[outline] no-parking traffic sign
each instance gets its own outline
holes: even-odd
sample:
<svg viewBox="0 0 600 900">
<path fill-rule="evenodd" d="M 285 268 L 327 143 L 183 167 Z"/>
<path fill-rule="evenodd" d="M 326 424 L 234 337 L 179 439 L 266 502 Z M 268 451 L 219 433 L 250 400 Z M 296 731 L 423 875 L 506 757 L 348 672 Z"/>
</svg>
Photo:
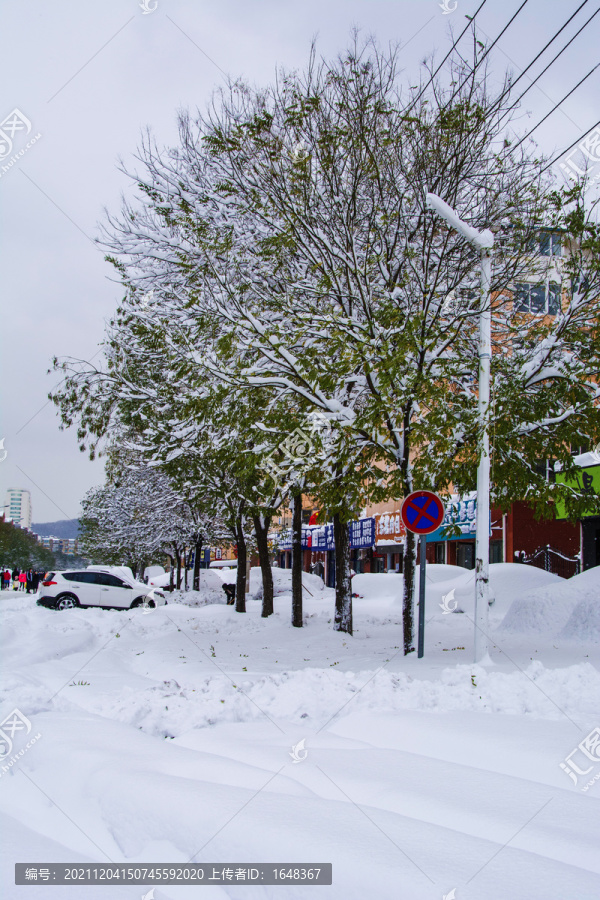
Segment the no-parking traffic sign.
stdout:
<svg viewBox="0 0 600 900">
<path fill-rule="evenodd" d="M 418 535 L 426 535 L 436 530 L 443 522 L 445 515 L 445 505 L 439 496 L 431 491 L 422 490 L 413 492 L 404 499 L 401 509 L 401 517 L 407 529 Z"/>
<path fill-rule="evenodd" d="M 445 505 L 438 495 L 430 491 L 423 490 L 413 492 L 404 499 L 401 509 L 401 518 L 408 530 L 420 536 L 420 568 L 419 591 L 418 628 L 418 657 L 422 658 L 424 654 L 425 602 L 426 562 L 426 535 L 436 530 L 443 523 L 445 516 Z"/>
</svg>

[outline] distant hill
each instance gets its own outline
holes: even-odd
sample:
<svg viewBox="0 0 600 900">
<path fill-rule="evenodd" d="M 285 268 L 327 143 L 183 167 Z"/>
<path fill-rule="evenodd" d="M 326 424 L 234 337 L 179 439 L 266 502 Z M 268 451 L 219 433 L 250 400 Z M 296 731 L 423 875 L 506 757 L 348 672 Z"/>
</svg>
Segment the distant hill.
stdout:
<svg viewBox="0 0 600 900">
<path fill-rule="evenodd" d="M 31 531 L 41 536 L 49 536 L 61 538 L 74 538 L 78 537 L 79 531 L 79 519 L 70 519 L 44 523 L 32 523 L 31 527 Z"/>
</svg>

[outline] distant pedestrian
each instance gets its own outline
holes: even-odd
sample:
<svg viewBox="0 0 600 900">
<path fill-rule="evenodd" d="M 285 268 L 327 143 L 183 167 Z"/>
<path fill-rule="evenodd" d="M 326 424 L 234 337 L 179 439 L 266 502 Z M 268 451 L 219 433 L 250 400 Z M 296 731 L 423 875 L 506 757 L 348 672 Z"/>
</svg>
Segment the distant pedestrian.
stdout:
<svg viewBox="0 0 600 900">
<path fill-rule="evenodd" d="M 236 585 L 235 583 L 230 584 L 225 582 L 222 587 L 226 595 L 226 601 L 227 605 L 232 605 L 235 603 Z"/>
<path fill-rule="evenodd" d="M 18 568 L 14 568 L 12 572 L 12 578 L 13 582 L 18 582 L 19 572 Z"/>
<path fill-rule="evenodd" d="M 36 593 L 42 576 L 41 576 L 39 572 L 34 571 L 33 573 L 32 584 L 32 589 L 34 593 Z"/>
<path fill-rule="evenodd" d="M 19 589 L 19 590 L 24 591 L 26 587 L 27 581 L 27 576 L 25 572 L 23 571 L 18 575 Z"/>
<path fill-rule="evenodd" d="M 7 590 L 10 589 L 11 575 L 11 574 L 10 570 L 6 569 L 2 574 L 3 574 L 3 589 Z"/>
<path fill-rule="evenodd" d="M 26 574 L 26 583 L 27 593 L 30 593 L 32 589 L 33 581 L 34 574 L 33 569 L 29 569 Z"/>
</svg>

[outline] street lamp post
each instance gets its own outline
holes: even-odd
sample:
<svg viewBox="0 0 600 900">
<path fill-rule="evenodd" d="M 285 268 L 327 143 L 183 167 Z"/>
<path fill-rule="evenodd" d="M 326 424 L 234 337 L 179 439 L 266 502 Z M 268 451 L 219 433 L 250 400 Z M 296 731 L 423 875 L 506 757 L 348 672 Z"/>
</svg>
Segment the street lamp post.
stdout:
<svg viewBox="0 0 600 900">
<path fill-rule="evenodd" d="M 479 231 L 461 220 L 453 209 L 435 194 L 427 193 L 426 198 L 427 206 L 435 211 L 455 230 L 481 252 L 481 282 L 479 324 L 479 356 L 478 411 L 481 438 L 481 445 L 477 475 L 476 555 L 474 657 L 476 662 L 484 661 L 488 656 L 489 578 L 490 468 L 489 435 L 490 375 L 491 357 L 491 310 L 490 295 L 491 273 L 491 253 L 494 243 L 494 236 L 489 229 Z"/>
</svg>

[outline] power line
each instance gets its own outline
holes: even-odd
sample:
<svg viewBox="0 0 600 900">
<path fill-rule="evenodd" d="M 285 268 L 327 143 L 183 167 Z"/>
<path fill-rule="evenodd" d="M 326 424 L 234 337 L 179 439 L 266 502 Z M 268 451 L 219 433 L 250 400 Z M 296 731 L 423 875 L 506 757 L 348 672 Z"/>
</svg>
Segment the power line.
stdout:
<svg viewBox="0 0 600 900">
<path fill-rule="evenodd" d="M 543 168 L 539 171 L 542 173 L 555 164 L 558 160 L 572 149 L 578 144 L 581 139 L 581 136 L 570 145 L 566 149 L 562 151 L 555 157 Z M 595 128 L 600 126 L 600 120 L 599 120 L 583 134 L 587 134 Z"/>
<path fill-rule="evenodd" d="M 458 37 L 452 44 L 448 52 L 442 61 L 432 74 L 430 78 L 426 83 L 417 96 L 409 106 L 406 112 L 409 112 L 423 95 L 428 86 L 432 83 L 434 79 L 453 52 L 458 43 L 470 27 L 472 23 L 487 1 L 488 0 L 483 0 L 483 1 L 474 13 L 472 17 L 468 17 L 469 19 L 468 23 Z"/>
<path fill-rule="evenodd" d="M 498 124 L 510 113 L 526 94 L 590 23 L 600 11 L 600 6 L 577 31 L 517 99 L 505 112 L 501 117 Z M 563 103 L 574 90 L 594 72 L 593 68 L 559 103 L 555 105 L 548 115 L 537 124 L 518 144 L 505 148 L 507 157 L 538 127 Z M 547 43 L 544 48 L 526 68 L 512 85 L 510 90 L 547 48 L 572 20 L 575 15 L 579 12 L 587 0 L 583 2 L 573 14 Z M 566 150 L 562 152 L 540 171 L 543 172 L 578 143 L 579 138 Z"/>
<path fill-rule="evenodd" d="M 574 12 L 554 35 L 539 52 L 532 61 L 521 73 L 511 85 L 512 90 L 515 86 L 527 72 L 543 54 L 548 48 L 577 15 L 589 0 L 583 0 L 578 9 Z M 559 52 L 561 53 L 570 45 L 568 44 Z M 579 32 L 576 33 L 569 43 L 576 37 Z M 597 15 L 598 9 L 593 15 Z M 588 20 L 587 25 L 593 16 Z M 532 86 L 531 84 L 527 90 Z"/>
<path fill-rule="evenodd" d="M 511 153 L 515 150 L 538 128 L 548 119 L 559 106 L 575 92 L 580 85 L 584 82 L 600 67 L 600 63 L 598 63 L 547 113 L 528 133 L 521 138 L 517 144 L 509 148 Z"/>
<path fill-rule="evenodd" d="M 525 95 L 536 83 L 573 42 L 586 27 L 587 27 L 594 17 L 600 13 L 600 6 L 553 58 L 516 100 L 511 109 L 522 100 Z M 550 45 L 555 38 L 573 18 L 572 16 L 546 46 L 544 50 Z M 519 78 L 513 83 L 512 87 L 516 84 Z M 523 74 L 528 70 L 524 70 Z"/>
<path fill-rule="evenodd" d="M 448 102 L 449 106 L 455 97 L 460 91 L 464 85 L 468 80 L 476 71 L 499 40 L 504 34 L 520 13 L 529 0 L 523 0 L 520 6 L 499 34 L 492 43 L 485 51 L 477 63 L 455 90 Z"/>
</svg>

